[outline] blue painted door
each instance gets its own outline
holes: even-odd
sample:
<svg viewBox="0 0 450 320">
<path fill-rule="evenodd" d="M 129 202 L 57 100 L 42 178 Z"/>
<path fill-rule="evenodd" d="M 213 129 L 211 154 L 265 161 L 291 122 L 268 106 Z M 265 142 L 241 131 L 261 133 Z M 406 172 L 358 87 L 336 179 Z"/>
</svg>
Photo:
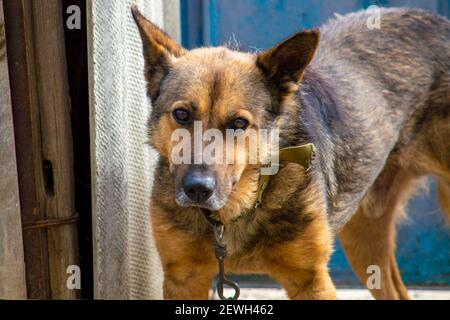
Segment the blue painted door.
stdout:
<svg viewBox="0 0 450 320">
<path fill-rule="evenodd" d="M 184 46 L 190 48 L 207 45 L 220 45 L 229 41 L 238 42 L 243 50 L 265 49 L 303 28 L 310 28 L 319 26 L 327 20 L 333 17 L 335 13 L 341 14 L 366 8 L 371 5 L 413 7 L 429 10 L 450 17 L 450 0 L 344 0 L 340 1 L 332 0 L 181 0 L 182 14 L 182 37 Z M 422 194 L 413 199 L 408 206 L 409 220 L 399 226 L 397 257 L 404 281 L 408 285 L 450 285 L 450 230 L 445 227 L 442 215 L 436 200 L 435 184 L 431 182 L 428 194 Z M 350 268 L 338 243 L 337 249 L 332 258 L 330 267 L 335 283 L 342 285 L 354 285 L 358 283 Z"/>
</svg>

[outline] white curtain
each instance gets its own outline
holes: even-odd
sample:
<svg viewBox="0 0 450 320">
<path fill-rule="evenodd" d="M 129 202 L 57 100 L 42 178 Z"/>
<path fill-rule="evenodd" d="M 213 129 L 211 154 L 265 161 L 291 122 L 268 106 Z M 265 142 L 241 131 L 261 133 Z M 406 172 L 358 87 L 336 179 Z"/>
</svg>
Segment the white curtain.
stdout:
<svg viewBox="0 0 450 320">
<path fill-rule="evenodd" d="M 0 0 L 0 299 L 26 299 L 25 270 L 19 196 L 13 121 L 9 83 L 9 78 L 6 53 L 6 42 L 4 30 L 3 1 Z"/>
<path fill-rule="evenodd" d="M 180 30 L 178 0 L 88 0 L 88 28 L 90 71 L 91 144 L 92 166 L 94 257 L 94 293 L 96 299 L 162 299 L 162 272 L 159 259 L 153 241 L 148 207 L 153 177 L 152 171 L 155 165 L 157 154 L 146 145 L 146 122 L 151 106 L 146 96 L 143 72 L 144 65 L 141 40 L 130 11 L 130 5 L 137 5 L 145 16 L 179 40 Z M 165 20 L 170 21 L 166 27 Z"/>
</svg>

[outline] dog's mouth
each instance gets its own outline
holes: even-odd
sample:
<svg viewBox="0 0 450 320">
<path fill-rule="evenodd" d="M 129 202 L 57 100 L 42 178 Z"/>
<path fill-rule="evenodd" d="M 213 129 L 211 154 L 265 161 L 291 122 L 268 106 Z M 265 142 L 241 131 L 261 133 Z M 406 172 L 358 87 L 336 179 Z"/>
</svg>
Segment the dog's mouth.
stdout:
<svg viewBox="0 0 450 320">
<path fill-rule="evenodd" d="M 205 209 L 213 211 L 217 211 L 223 208 L 226 204 L 226 200 L 221 197 L 215 192 L 207 199 L 202 201 L 196 200 L 188 196 L 184 190 L 178 190 L 176 194 L 175 200 L 178 205 L 182 207 L 196 207 Z"/>
</svg>

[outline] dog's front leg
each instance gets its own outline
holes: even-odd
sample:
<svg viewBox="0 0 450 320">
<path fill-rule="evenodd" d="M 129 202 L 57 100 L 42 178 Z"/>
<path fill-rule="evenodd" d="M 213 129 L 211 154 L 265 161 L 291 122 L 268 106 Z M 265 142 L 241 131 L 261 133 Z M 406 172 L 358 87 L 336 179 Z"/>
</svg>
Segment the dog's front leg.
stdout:
<svg viewBox="0 0 450 320">
<path fill-rule="evenodd" d="M 184 244 L 180 242 L 176 243 L 172 242 L 167 248 L 164 244 L 159 243 L 158 247 L 165 247 L 160 251 L 164 274 L 164 282 L 163 291 L 164 299 L 177 300 L 204 300 L 208 299 L 209 291 L 213 277 L 216 271 L 214 261 L 211 254 L 207 251 L 203 257 L 200 251 L 190 243 Z"/>
<path fill-rule="evenodd" d="M 163 288 L 164 299 L 175 300 L 207 300 L 209 297 L 209 288 L 210 290 L 213 275 L 211 269 L 207 269 L 201 266 L 190 263 L 186 265 L 182 262 L 180 262 L 175 265 L 165 267 L 164 287 Z"/>
<path fill-rule="evenodd" d="M 217 269 L 212 245 L 202 239 L 197 238 L 193 235 L 181 230 L 168 219 L 168 214 L 163 210 L 156 206 L 152 206 L 152 222 L 155 242 L 161 259 L 164 275 L 164 282 L 163 291 L 164 299 L 187 300 L 191 300 L 208 299 L 209 290 L 211 285 L 212 279 Z"/>
<path fill-rule="evenodd" d="M 319 299 L 336 299 L 336 294 L 334 286 L 328 271 L 327 265 L 332 252 L 332 237 L 325 219 L 318 219 L 310 222 L 305 228 L 294 240 L 280 244 L 270 250 L 270 257 L 268 264 L 270 274 L 285 288 L 290 299 L 302 299 L 306 300 Z"/>
<path fill-rule="evenodd" d="M 329 300 L 336 299 L 336 295 L 335 288 L 329 275 L 327 268 L 323 267 L 315 270 L 295 270 L 288 268 L 279 271 L 277 279 L 284 287 L 290 299 L 301 300 Z"/>
</svg>

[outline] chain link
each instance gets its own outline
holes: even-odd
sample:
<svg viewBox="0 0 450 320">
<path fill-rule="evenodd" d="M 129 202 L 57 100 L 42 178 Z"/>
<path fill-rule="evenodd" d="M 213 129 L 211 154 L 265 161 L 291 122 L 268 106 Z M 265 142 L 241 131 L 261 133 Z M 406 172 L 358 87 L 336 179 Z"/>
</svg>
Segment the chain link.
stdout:
<svg viewBox="0 0 450 320">
<path fill-rule="evenodd" d="M 226 246 L 223 242 L 224 234 L 224 225 L 219 222 L 214 223 L 215 247 L 215 254 L 218 261 L 219 267 L 219 272 L 217 285 L 217 289 L 218 295 L 221 300 L 237 300 L 240 294 L 240 290 L 239 285 L 235 282 L 229 279 L 225 276 L 224 261 L 227 255 L 227 251 Z M 234 296 L 226 298 L 223 293 L 224 285 L 226 285 L 234 289 Z"/>
</svg>

